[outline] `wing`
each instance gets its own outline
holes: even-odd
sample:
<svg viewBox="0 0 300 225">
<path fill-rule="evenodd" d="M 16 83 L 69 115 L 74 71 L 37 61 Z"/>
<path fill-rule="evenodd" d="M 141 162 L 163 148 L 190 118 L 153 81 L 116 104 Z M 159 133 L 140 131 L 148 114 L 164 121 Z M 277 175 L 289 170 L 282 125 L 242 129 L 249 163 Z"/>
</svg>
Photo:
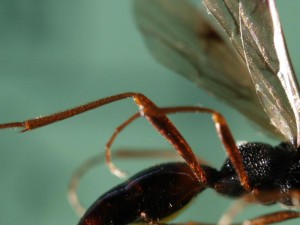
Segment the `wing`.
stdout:
<svg viewBox="0 0 300 225">
<path fill-rule="evenodd" d="M 176 0 L 136 0 L 134 8 L 137 22 L 144 35 L 146 43 L 150 50 L 157 60 L 198 84 L 203 89 L 235 108 L 261 127 L 265 131 L 282 139 L 290 141 L 295 144 L 299 145 L 299 95 L 297 83 L 287 55 L 285 44 L 276 9 L 273 1 L 223 0 L 204 0 L 206 6 L 211 13 L 221 26 L 221 30 L 207 18 L 206 12 L 201 12 L 190 1 Z"/>
</svg>

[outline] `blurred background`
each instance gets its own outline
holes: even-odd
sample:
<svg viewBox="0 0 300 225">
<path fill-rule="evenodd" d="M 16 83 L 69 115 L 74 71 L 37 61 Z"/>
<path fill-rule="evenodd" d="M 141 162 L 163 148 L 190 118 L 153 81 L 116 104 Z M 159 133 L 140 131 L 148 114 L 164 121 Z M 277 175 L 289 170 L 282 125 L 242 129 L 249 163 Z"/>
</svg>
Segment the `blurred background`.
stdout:
<svg viewBox="0 0 300 225">
<path fill-rule="evenodd" d="M 31 0 L 24 1 L 8 0 L 0 0 L 0 100 L 1 108 L 0 123 L 23 120 L 59 111 L 97 99 L 119 93 L 130 91 L 142 92 L 161 106 L 192 105 L 202 105 L 221 111 L 226 118 L 237 140 L 262 141 L 278 143 L 263 136 L 240 115 L 200 90 L 193 84 L 157 63 L 149 54 L 135 25 L 132 13 L 131 1 L 109 0 L 70 1 L 53 0 L 49 1 Z M 75 169 L 87 159 L 104 151 L 105 144 L 115 128 L 138 109 L 131 100 L 124 100 L 62 122 L 19 135 L 18 130 L 1 130 L 0 135 L 0 224 L 40 224 L 44 225 L 61 224 L 76 224 L 79 219 L 70 206 L 67 200 L 67 189 L 70 178 Z M 210 116 L 185 114 L 172 117 L 197 154 L 219 169 L 225 157 L 225 154 L 215 132 Z M 113 147 L 139 150 L 148 149 L 172 149 L 144 119 L 140 119 L 125 130 Z M 300 50 L 299 40 L 300 2 L 296 0 L 277 0 L 278 6 L 292 60 L 294 64 L 296 72 L 300 72 L 299 54 Z M 187 221 L 194 220 L 216 222 L 223 212 L 232 202 L 223 198 L 208 190 L 200 196 L 194 202 L 176 221 Z M 90 205 L 98 196 L 120 182 L 109 173 L 105 166 L 93 168 L 81 182 L 79 193 L 81 198 L 86 206 Z M 142 159 L 123 159 L 114 161 L 131 174 L 156 163 L 158 160 Z M 258 206 L 249 208 L 237 218 L 237 221 L 281 208 L 278 206 L 270 208 Z M 290 222 L 285 224 L 299 224 L 298 220 Z"/>
</svg>

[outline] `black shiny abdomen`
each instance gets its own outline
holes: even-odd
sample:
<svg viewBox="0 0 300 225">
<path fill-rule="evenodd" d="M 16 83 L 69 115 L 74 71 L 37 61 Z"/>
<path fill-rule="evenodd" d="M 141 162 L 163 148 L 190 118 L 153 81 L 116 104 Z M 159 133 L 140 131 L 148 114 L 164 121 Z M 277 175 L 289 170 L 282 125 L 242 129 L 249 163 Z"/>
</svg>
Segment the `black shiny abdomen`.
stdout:
<svg viewBox="0 0 300 225">
<path fill-rule="evenodd" d="M 150 168 L 139 173 L 122 184 L 120 184 L 103 195 L 91 206 L 79 223 L 79 225 L 94 225 L 111 224 L 118 225 L 144 221 L 159 221 L 171 215 L 181 209 L 197 194 L 204 189 L 195 178 L 194 175 L 185 163 L 167 163 Z"/>
<path fill-rule="evenodd" d="M 239 146 L 245 169 L 249 178 L 251 191 L 247 191 L 243 188 L 236 172 L 230 160 L 226 159 L 220 171 L 218 171 L 208 166 L 201 166 L 205 172 L 207 180 L 206 184 L 200 183 L 186 163 L 168 163 L 152 167 L 137 174 L 125 182 L 112 189 L 100 197 L 88 210 L 79 223 L 79 225 L 110 225 L 108 224 L 121 225 L 142 222 L 158 222 L 177 212 L 189 203 L 195 196 L 206 188 L 211 188 L 223 195 L 230 197 L 237 198 L 249 193 L 254 189 L 264 193 L 277 193 L 276 197 L 261 203 L 264 204 L 272 204 L 278 202 L 288 206 L 293 206 L 290 193 L 293 190 L 300 190 L 300 157 L 299 150 L 286 143 L 282 143 L 275 147 L 261 143 L 246 143 Z"/>
</svg>

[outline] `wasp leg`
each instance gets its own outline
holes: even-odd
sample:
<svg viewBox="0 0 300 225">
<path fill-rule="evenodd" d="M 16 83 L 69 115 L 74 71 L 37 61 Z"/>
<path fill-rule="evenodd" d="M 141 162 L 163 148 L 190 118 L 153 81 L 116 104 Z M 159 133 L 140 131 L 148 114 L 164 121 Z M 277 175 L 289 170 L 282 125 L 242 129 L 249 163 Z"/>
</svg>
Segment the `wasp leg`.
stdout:
<svg viewBox="0 0 300 225">
<path fill-rule="evenodd" d="M 68 198 L 71 205 L 74 210 L 77 214 L 77 215 L 81 216 L 85 213 L 86 209 L 83 205 L 79 199 L 77 191 L 78 186 L 80 181 L 85 174 L 94 167 L 102 164 L 105 160 L 105 155 L 101 154 L 101 155 L 94 156 L 88 159 L 75 170 L 71 178 L 68 189 Z M 154 149 L 145 150 L 139 151 L 141 150 L 125 149 L 117 149 L 114 153 L 114 158 L 120 158 L 124 159 L 125 158 L 129 159 L 136 158 L 144 158 L 146 157 L 151 158 L 162 157 L 170 159 L 170 157 L 174 158 L 178 158 L 178 156 L 175 152 L 171 152 L 167 150 L 152 150 Z"/>
<path fill-rule="evenodd" d="M 243 164 L 242 156 L 236 144 L 235 140 L 223 115 L 216 111 L 208 108 L 200 107 L 174 107 L 170 108 L 164 108 L 163 110 L 166 114 L 173 113 L 191 112 L 206 113 L 211 114 L 216 127 L 217 133 L 221 141 L 224 146 L 229 158 L 233 165 L 238 175 L 242 185 L 246 190 L 250 191 L 251 189 L 248 175 Z"/>
<path fill-rule="evenodd" d="M 135 120 L 141 117 L 140 113 L 136 113 L 116 128 L 113 134 L 107 143 L 106 146 L 105 157 L 106 155 L 106 163 L 113 174 L 121 178 L 125 177 L 126 176 L 126 172 L 125 172 L 120 169 L 113 163 L 111 153 L 111 149 L 112 145 L 119 134 L 130 124 Z M 119 151 L 115 153 L 118 155 L 123 154 L 122 157 L 131 157 L 129 158 L 137 157 L 141 158 L 141 157 L 145 158 L 146 157 L 157 157 L 155 156 L 170 158 L 168 157 L 178 158 L 178 154 L 177 154 L 173 152 L 169 152 L 165 150 L 159 151 L 154 152 L 153 150 L 147 151 L 143 150 L 142 152 L 135 152 L 131 151 L 125 152 Z M 209 165 L 207 162 L 202 159 L 198 158 L 198 160 L 199 164 L 204 165 Z M 165 108 L 161 108 L 162 111 Z"/>
<path fill-rule="evenodd" d="M 252 203 L 270 204 L 276 202 L 281 200 L 279 199 L 286 198 L 288 194 L 294 207 L 299 207 L 299 191 L 295 191 L 295 190 L 285 193 L 280 192 L 280 190 L 277 190 L 265 192 L 254 190 L 253 192 L 246 195 L 242 198 L 238 200 L 230 207 L 229 211 L 224 214 L 219 221 L 218 225 L 228 225 L 232 222 L 234 217 L 246 206 Z M 246 220 L 241 224 L 246 225 L 259 225 L 270 224 L 279 222 L 300 217 L 300 212 L 288 210 L 284 211 L 281 211 L 268 214 L 254 218 L 249 220 Z"/>
<path fill-rule="evenodd" d="M 25 128 L 25 122 L 11 122 L 13 123 L 8 123 L 0 124 L 0 129 L 13 128 Z"/>
<path fill-rule="evenodd" d="M 160 115 L 166 114 L 183 113 L 190 112 L 207 113 L 211 114 L 214 121 L 217 132 L 220 138 L 233 165 L 234 166 L 241 181 L 242 186 L 247 190 L 251 189 L 250 187 L 248 175 L 244 168 L 241 154 L 236 145 L 235 141 L 227 123 L 225 119 L 221 114 L 214 110 L 202 107 L 170 107 L 166 108 L 158 108 Z M 112 163 L 110 155 L 110 149 L 112 144 L 119 133 L 127 126 L 136 119 L 142 115 L 138 114 L 135 114 L 118 127 L 107 144 L 106 154 L 107 156 L 107 162 L 112 172 L 121 176 L 125 174 L 121 171 Z M 183 158 L 185 159 L 192 169 L 194 169 L 184 155 L 189 152 L 184 149 L 179 150 L 175 147 L 179 144 L 176 142 L 181 140 L 179 139 L 175 142 L 169 139 L 168 135 L 164 135 L 163 132 L 167 132 L 176 127 L 172 124 L 172 126 L 163 127 L 160 131 L 166 139 L 168 139 L 179 152 L 183 154 Z M 182 136 L 182 140 L 184 140 Z"/>
<path fill-rule="evenodd" d="M 128 98 L 132 98 L 139 107 L 140 114 L 148 120 L 174 147 L 180 154 L 188 164 L 192 170 L 194 174 L 201 184 L 206 184 L 207 181 L 205 173 L 198 162 L 196 157 L 192 150 L 186 141 L 177 129 L 170 120 L 169 120 L 164 112 L 161 112 L 160 108 L 155 105 L 152 101 L 142 94 L 138 93 L 129 92 L 127 93 L 120 94 L 97 100 L 80 106 L 46 116 L 40 117 L 22 122 L 10 123 L 0 125 L 0 128 L 4 128 L 21 127 L 23 128 L 22 132 L 34 129 L 56 122 L 66 119 L 85 112 L 102 106 L 117 101 Z"/>
<path fill-rule="evenodd" d="M 246 198 L 241 198 L 241 199 L 234 201 L 232 205 L 229 208 L 221 217 L 218 223 L 218 225 L 228 225 L 232 224 L 233 219 L 239 214 L 242 212 L 245 207 L 249 204 L 245 199 Z"/>
<path fill-rule="evenodd" d="M 261 216 L 253 219 L 247 220 L 243 222 L 243 225 L 260 225 L 271 224 L 284 221 L 291 219 L 298 218 L 300 217 L 300 213 L 295 211 L 280 211 L 278 212 L 272 213 Z"/>
<path fill-rule="evenodd" d="M 113 174 L 121 178 L 125 177 L 126 176 L 126 172 L 123 171 L 116 167 L 112 161 L 111 152 L 111 146 L 115 140 L 118 134 L 122 132 L 122 130 L 130 124 L 135 120 L 140 117 L 140 113 L 136 113 L 116 128 L 113 134 L 109 140 L 106 145 L 106 149 L 105 153 L 106 159 L 106 163 Z"/>
<path fill-rule="evenodd" d="M 188 112 L 199 112 L 212 114 L 218 134 L 224 146 L 231 161 L 235 168 L 243 186 L 246 190 L 250 190 L 249 179 L 243 165 L 242 157 L 235 143 L 235 141 L 231 133 L 224 117 L 219 113 L 210 109 L 198 107 L 182 107 L 166 108 L 163 110 L 157 106 L 149 99 L 145 96 L 139 93 L 129 92 L 101 99 L 70 109 L 50 115 L 28 120 L 23 122 L 9 123 L 0 125 L 0 128 L 21 127 L 23 128 L 23 132 L 30 130 L 56 122 L 66 119 L 85 112 L 113 102 L 128 98 L 133 98 L 135 102 L 139 107 L 140 115 L 146 118 L 174 147 L 188 164 L 201 184 L 207 184 L 207 178 L 205 173 L 198 162 L 196 157 L 189 145 L 177 129 L 166 115 L 167 113 Z"/>
<path fill-rule="evenodd" d="M 94 156 L 87 160 L 75 170 L 71 178 L 68 189 L 68 199 L 70 204 L 76 213 L 80 217 L 85 213 L 86 209 L 82 204 L 78 197 L 77 188 L 82 177 L 85 174 L 93 167 L 97 165 L 99 165 L 104 161 L 104 157 L 105 156 L 102 155 L 98 156 Z"/>
</svg>

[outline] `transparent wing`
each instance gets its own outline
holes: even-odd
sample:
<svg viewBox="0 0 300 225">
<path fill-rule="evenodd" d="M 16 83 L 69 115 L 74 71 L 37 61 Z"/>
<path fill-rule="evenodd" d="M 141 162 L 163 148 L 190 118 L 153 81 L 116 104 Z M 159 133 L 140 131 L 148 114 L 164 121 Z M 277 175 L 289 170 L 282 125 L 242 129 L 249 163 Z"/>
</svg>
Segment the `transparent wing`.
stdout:
<svg viewBox="0 0 300 225">
<path fill-rule="evenodd" d="M 298 85 L 291 64 L 289 60 L 284 38 L 274 0 L 265 0 L 267 1 L 255 0 L 250 1 L 244 0 L 231 0 L 227 1 L 215 0 L 204 0 L 205 4 L 209 10 L 224 29 L 230 38 L 233 44 L 246 63 L 255 86 L 256 91 L 261 103 L 271 122 L 284 136 L 294 144 L 299 146 L 299 96 Z M 228 23 L 223 21 L 231 21 Z"/>
<path fill-rule="evenodd" d="M 177 71 L 180 74 L 195 82 L 204 89 L 238 110 L 261 127 L 265 131 L 296 144 L 298 137 L 299 100 L 298 89 L 287 55 L 281 30 L 275 35 L 274 31 L 280 26 L 279 21 L 274 25 L 278 17 L 275 7 L 271 9 L 268 1 L 244 1 L 204 0 L 207 7 L 223 29 L 218 31 L 214 25 L 206 16 L 207 12 L 201 12 L 190 1 L 176 0 L 135 0 L 135 13 L 137 22 L 144 35 L 147 45 L 157 60 Z M 274 38 L 277 34 L 281 40 L 281 46 L 274 44 Z"/>
<path fill-rule="evenodd" d="M 221 1 L 211 0 L 213 1 L 204 0 L 207 7 L 229 36 L 233 44 L 241 56 L 246 62 L 258 96 L 265 111 L 269 117 L 272 124 L 289 140 L 299 147 L 299 96 L 298 85 L 296 81 L 294 73 L 289 60 L 281 27 L 274 0 L 264 1 L 251 1 L 243 0 Z M 224 20 L 231 21 L 225 24 Z"/>
</svg>

